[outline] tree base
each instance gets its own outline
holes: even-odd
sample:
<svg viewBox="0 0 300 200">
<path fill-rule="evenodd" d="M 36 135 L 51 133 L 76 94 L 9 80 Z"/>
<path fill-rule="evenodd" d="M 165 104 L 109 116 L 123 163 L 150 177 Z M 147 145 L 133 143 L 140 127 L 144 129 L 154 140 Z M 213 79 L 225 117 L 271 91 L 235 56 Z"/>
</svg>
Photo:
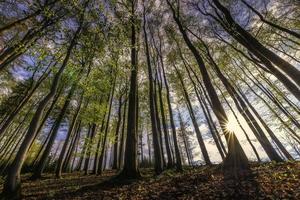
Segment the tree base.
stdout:
<svg viewBox="0 0 300 200">
<path fill-rule="evenodd" d="M 225 175 L 225 176 L 237 178 L 242 174 L 242 175 L 246 173 L 250 172 L 250 167 L 247 158 L 244 157 L 238 154 L 228 154 L 226 158 L 224 159 L 223 163 L 220 164 L 220 170 L 221 168 Z"/>
<path fill-rule="evenodd" d="M 139 170 L 129 170 L 123 169 L 116 177 L 116 179 L 140 179 L 142 177 Z"/>
<path fill-rule="evenodd" d="M 62 179 L 62 177 L 63 176 L 59 175 L 54 176 L 58 179 Z"/>
<path fill-rule="evenodd" d="M 21 199 L 21 194 L 18 192 L 11 193 L 3 192 L 0 196 L 0 200 L 17 200 Z"/>
<path fill-rule="evenodd" d="M 0 200 L 16 200 L 21 199 L 21 185 L 20 183 L 21 182 L 17 183 L 15 188 L 9 187 L 6 182 L 4 185 L 4 188 L 2 194 L 0 196 Z"/>
<path fill-rule="evenodd" d="M 34 181 L 42 178 L 42 175 L 40 174 L 34 174 L 28 179 Z"/>
<path fill-rule="evenodd" d="M 244 157 L 239 154 L 227 154 L 227 156 L 224 160 L 222 164 L 223 169 L 228 170 L 236 170 L 234 169 L 248 170 L 250 169 L 249 164 L 247 158 Z"/>
</svg>

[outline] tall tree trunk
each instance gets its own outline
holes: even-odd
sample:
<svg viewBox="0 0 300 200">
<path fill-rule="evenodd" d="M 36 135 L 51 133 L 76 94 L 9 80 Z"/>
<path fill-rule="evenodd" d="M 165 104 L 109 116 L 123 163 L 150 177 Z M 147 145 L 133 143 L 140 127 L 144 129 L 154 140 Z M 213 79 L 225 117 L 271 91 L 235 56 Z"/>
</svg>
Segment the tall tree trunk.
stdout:
<svg viewBox="0 0 300 200">
<path fill-rule="evenodd" d="M 9 139 L 9 140 L 1 150 L 0 159 L 1 157 L 0 161 L 1 163 L 5 163 L 6 162 L 6 158 L 11 150 L 13 149 L 17 149 L 17 147 L 19 145 L 15 145 L 20 143 L 16 141 L 19 141 L 21 137 L 22 138 L 23 138 L 23 133 L 22 129 L 26 124 L 22 122 L 15 130 L 12 134 L 12 135 Z M 20 138 L 19 136 L 20 134 L 21 136 Z"/>
<path fill-rule="evenodd" d="M 145 50 L 147 62 L 148 71 L 149 89 L 149 93 L 148 95 L 149 99 L 150 113 L 152 132 L 153 138 L 153 142 L 155 165 L 155 170 L 156 174 L 160 174 L 163 170 L 163 156 L 161 150 L 161 146 L 159 130 L 158 131 L 157 123 L 158 121 L 156 112 L 155 103 L 156 99 L 154 99 L 154 87 L 151 63 L 149 50 L 147 34 L 146 27 L 146 17 L 145 8 L 144 6 L 143 18 L 144 20 L 143 25 L 143 29 L 145 41 Z"/>
<path fill-rule="evenodd" d="M 255 96 L 256 96 L 263 101 L 264 105 L 266 105 L 268 108 L 280 121 L 291 133 L 294 136 L 300 140 L 300 136 L 290 127 L 288 123 L 284 121 L 281 117 L 267 101 L 252 88 L 243 78 L 242 80 L 247 86 Z"/>
<path fill-rule="evenodd" d="M 166 119 L 165 118 L 165 113 L 163 100 L 162 93 L 162 79 L 160 70 L 158 70 L 156 74 L 157 74 L 158 87 L 159 95 L 160 113 L 161 113 L 163 129 L 164 133 L 165 144 L 167 155 L 168 160 L 167 164 L 167 168 L 169 168 L 173 167 L 174 163 L 173 164 L 173 159 L 171 153 L 171 149 L 170 145 L 169 136 Z"/>
<path fill-rule="evenodd" d="M 21 136 L 16 140 L 14 141 L 16 142 L 11 145 L 11 148 L 8 149 L 6 157 L 4 155 L 3 161 L 5 161 L 7 162 L 2 165 L 1 166 L 2 170 L 1 170 L 0 174 L 3 174 L 4 172 L 10 164 L 12 160 L 12 157 L 14 153 L 14 149 L 18 149 L 17 148 L 20 144 L 23 138 L 24 138 L 23 135 L 25 134 L 21 134 Z"/>
<path fill-rule="evenodd" d="M 34 103 L 31 105 L 30 105 L 28 110 L 23 118 L 15 128 L 13 127 L 12 126 L 11 131 L 9 131 L 7 135 L 7 139 L 4 138 L 5 134 L 4 135 L 0 140 L 1 142 L 5 139 L 5 140 L 2 145 L 0 149 L 0 158 L 1 158 L 5 155 L 6 151 L 11 145 L 12 142 L 14 142 L 14 140 L 16 137 L 16 136 L 20 134 L 20 130 L 24 129 L 26 125 L 26 121 L 29 116 L 30 115 L 32 110 L 37 105 Z"/>
<path fill-rule="evenodd" d="M 157 79 L 155 78 L 153 83 L 154 87 L 153 89 L 154 91 L 153 97 L 154 101 L 154 108 L 155 118 L 157 123 L 157 127 L 160 146 L 161 155 L 162 161 L 163 169 L 166 168 L 167 165 L 166 164 L 165 155 L 163 139 L 161 124 L 160 117 L 158 109 L 158 104 L 157 99 L 158 101 L 157 92 Z"/>
<path fill-rule="evenodd" d="M 68 153 L 67 151 L 66 157 L 63 163 L 62 171 L 65 172 L 69 170 L 69 171 L 73 171 L 75 169 L 74 167 L 74 163 L 77 156 L 78 146 L 80 141 L 80 137 L 82 126 L 81 128 L 82 123 L 81 120 L 78 121 L 76 127 L 75 135 L 73 139 L 70 147 L 69 148 Z M 69 164 L 70 164 L 73 153 L 74 152 L 74 156 L 71 168 L 69 168 Z M 74 148 L 75 149 L 75 153 L 74 150 Z"/>
<path fill-rule="evenodd" d="M 152 157 L 151 148 L 152 150 L 151 145 L 152 147 L 150 140 L 150 133 L 148 131 L 148 125 L 147 128 L 147 140 L 148 150 L 148 154 L 149 164 L 152 164 Z"/>
<path fill-rule="evenodd" d="M 237 67 L 242 70 L 242 71 L 249 80 L 256 86 L 272 101 L 283 113 L 289 119 L 290 119 L 293 124 L 298 128 L 300 128 L 300 124 L 296 118 L 292 115 L 291 114 L 283 105 L 273 93 L 272 95 L 272 92 L 262 84 L 256 80 L 256 78 L 251 71 L 247 68 L 246 68 L 249 73 L 252 77 L 249 76 L 242 67 L 237 64 L 236 61 L 234 62 Z"/>
<path fill-rule="evenodd" d="M 39 104 L 37 109 L 30 123 L 28 130 L 16 156 L 13 162 L 10 167 L 10 170 L 4 184 L 3 193 L 9 196 L 13 195 L 18 198 L 21 194 L 20 177 L 20 172 L 23 164 L 26 158 L 29 147 L 32 142 L 34 138 L 39 125 L 43 113 L 50 100 L 54 97 L 57 91 L 58 85 L 63 72 L 67 64 L 73 48 L 75 46 L 77 38 L 79 35 L 81 30 L 82 24 L 83 19 L 81 19 L 80 25 L 76 31 L 71 42 L 66 54 L 65 58 L 59 70 L 55 76 L 53 80 L 52 85 L 50 91 Z"/>
<path fill-rule="evenodd" d="M 78 127 L 74 141 L 74 142 L 70 151 L 71 152 L 69 156 L 70 157 L 67 157 L 64 163 L 64 167 L 63 167 L 64 169 L 62 170 L 67 171 L 68 168 L 69 168 L 69 172 L 73 172 L 74 168 L 75 161 L 77 157 L 78 148 L 80 139 L 80 132 L 81 128 L 80 126 L 81 122 L 80 120 Z M 73 158 L 70 168 L 68 167 L 70 162 L 72 157 L 72 153 L 73 154 Z M 75 149 L 75 153 L 74 150 L 74 148 Z M 73 153 L 74 151 L 74 154 Z"/>
<path fill-rule="evenodd" d="M 87 134 L 85 138 L 84 137 L 84 142 L 83 146 L 81 150 L 81 153 L 79 161 L 76 168 L 76 171 L 81 171 L 81 170 L 84 160 L 85 157 L 89 147 L 88 148 L 89 142 L 89 141 L 91 130 L 91 126 L 92 125 L 88 124 Z"/>
<path fill-rule="evenodd" d="M 125 103 L 123 111 L 122 122 L 123 120 L 122 125 L 122 129 L 120 141 L 119 156 L 119 168 L 120 170 L 123 166 L 124 162 L 124 144 L 126 136 L 125 135 L 126 116 L 127 108 L 127 101 L 128 103 L 127 96 L 127 91 L 126 89 Z"/>
<path fill-rule="evenodd" d="M 248 105 L 251 110 L 256 116 L 265 129 L 267 131 L 271 138 L 275 143 L 286 158 L 290 160 L 294 160 L 290 153 L 289 153 L 283 145 L 279 140 L 274 133 L 266 123 L 261 117 L 257 111 L 251 104 L 244 94 L 242 92 L 239 88 L 239 92 L 244 99 L 245 101 Z"/>
<path fill-rule="evenodd" d="M 49 140 L 41 157 L 36 167 L 32 176 L 33 179 L 37 179 L 41 177 L 44 169 L 46 166 L 46 165 L 50 152 L 55 140 L 62 121 L 63 121 L 65 115 L 67 111 L 73 95 L 76 89 L 76 83 L 74 83 L 71 88 L 67 96 L 64 104 L 59 114 L 54 123 L 52 132 L 48 133 L 50 134 L 50 136 Z"/>
<path fill-rule="evenodd" d="M 107 119 L 105 127 L 104 137 L 103 140 L 103 144 L 100 155 L 99 160 L 99 167 L 97 173 L 101 175 L 105 167 L 104 157 L 107 144 L 107 140 L 108 136 L 109 126 L 111 114 L 113 100 L 114 96 L 115 86 L 116 82 L 117 74 L 114 75 L 113 85 L 111 89 L 110 99 L 108 111 Z"/>
<path fill-rule="evenodd" d="M 29 149 L 30 150 L 35 140 L 38 136 L 42 130 L 47 120 L 54 108 L 60 96 L 63 92 L 63 87 L 61 87 L 53 99 L 51 104 L 49 108 L 46 113 L 47 114 L 44 114 L 43 118 L 38 128 L 35 136 L 34 139 L 33 139 Z M 38 158 L 43 150 L 48 139 L 46 139 L 44 144 L 40 147 L 39 153 L 37 154 L 36 158 L 33 163 L 32 161 L 32 166 L 34 166 L 35 165 Z"/>
<path fill-rule="evenodd" d="M 130 18 L 131 23 L 131 69 L 130 84 L 128 109 L 127 132 L 125 152 L 124 166 L 120 174 L 120 177 L 133 178 L 137 178 L 141 175 L 138 169 L 137 158 L 137 141 L 136 122 L 137 108 L 136 110 L 137 104 L 137 74 L 138 70 L 137 63 L 137 53 L 136 44 L 137 46 L 136 37 L 136 30 L 135 1 L 131 0 L 131 20 Z"/>
<path fill-rule="evenodd" d="M 89 167 L 91 158 L 92 150 L 92 149 L 94 142 L 93 140 L 95 136 L 97 128 L 97 125 L 94 123 L 93 123 L 90 128 L 90 132 L 88 140 L 89 140 L 88 143 L 87 154 L 85 158 L 84 167 L 84 175 L 87 175 L 89 172 Z"/>
<path fill-rule="evenodd" d="M 230 109 L 234 117 L 238 124 L 245 136 L 253 151 L 259 163 L 260 161 L 261 163 L 261 159 L 256 149 L 248 135 L 246 131 L 242 125 L 236 113 L 226 98 L 222 90 L 218 87 L 218 88 L 220 92 L 223 97 L 223 98 Z"/>
<path fill-rule="evenodd" d="M 201 133 L 195 116 L 190 99 L 189 98 L 182 76 L 178 70 L 174 64 L 174 67 L 177 74 L 177 76 L 181 84 L 182 89 L 184 94 L 185 99 L 188 109 L 196 134 L 197 138 L 201 151 L 202 155 L 204 160 L 207 165 L 211 165 L 211 163 L 204 141 Z"/>
<path fill-rule="evenodd" d="M 112 169 L 118 169 L 119 167 L 119 157 L 118 159 L 119 154 L 117 153 L 119 153 L 118 149 L 119 139 L 119 131 L 122 119 L 122 103 L 123 95 L 120 95 L 119 100 L 118 115 L 116 127 L 115 134 L 115 138 L 114 145 L 113 150 L 114 148 L 113 160 L 113 164 Z"/>
<path fill-rule="evenodd" d="M 169 0 L 166 0 L 172 11 L 173 17 L 176 22 L 185 42 L 190 50 L 193 54 L 196 60 L 202 75 L 203 81 L 206 88 L 211 101 L 213 110 L 220 124 L 225 136 L 227 142 L 228 148 L 228 153 L 226 158 L 223 163 L 224 169 L 231 169 L 234 173 L 238 167 L 239 169 L 243 168 L 247 169 L 249 168 L 248 161 L 244 151 L 241 146 L 237 138 L 234 133 L 230 133 L 226 130 L 225 125 L 229 122 L 224 109 L 211 82 L 210 77 L 208 73 L 205 65 L 198 51 L 192 43 L 189 38 L 183 26 L 182 25 L 180 20 L 176 13 L 176 12 Z"/>
<path fill-rule="evenodd" d="M 223 161 L 224 161 L 225 156 L 222 150 L 221 144 L 219 143 L 223 141 L 219 141 L 217 136 L 211 124 L 212 123 L 208 117 L 207 113 L 205 109 L 201 98 L 199 92 L 199 90 L 197 90 L 196 84 L 192 78 L 190 72 L 189 68 L 186 66 L 188 65 L 185 60 L 182 54 L 180 49 L 179 48 L 180 54 L 180 56 L 182 60 L 186 70 L 188 74 L 188 76 L 191 81 L 195 91 L 197 98 L 202 109 L 207 122 L 211 133 L 215 143 Z"/>
<path fill-rule="evenodd" d="M 56 168 L 56 176 L 57 178 L 61 178 L 61 175 L 63 163 L 66 155 L 66 151 L 69 144 L 70 139 L 74 131 L 75 123 L 76 125 L 78 117 L 81 107 L 82 100 L 83 98 L 83 94 L 81 94 L 81 95 L 78 106 L 76 110 L 71 123 L 69 127 L 68 132 L 59 157 Z"/>
<path fill-rule="evenodd" d="M 184 145 L 184 146 L 186 153 L 188 161 L 188 163 L 191 167 L 193 165 L 193 161 L 190 152 L 191 154 L 189 147 L 188 141 L 187 140 L 185 128 L 184 123 L 181 116 L 179 109 L 178 112 L 178 116 L 180 127 L 181 135 Z"/>
<path fill-rule="evenodd" d="M 139 151 L 140 155 L 140 161 L 141 165 L 144 165 L 144 161 L 143 150 L 143 127 L 142 127 L 141 128 L 141 133 L 139 134 L 139 138 L 140 142 L 139 140 L 140 145 L 139 143 L 140 151 L 140 153 Z M 142 125 L 141 123 L 141 127 Z"/>
<path fill-rule="evenodd" d="M 189 68 L 188 72 L 191 71 L 196 79 L 198 84 L 199 84 L 196 91 L 198 91 L 198 93 L 203 94 L 205 98 L 202 98 L 201 95 L 199 95 L 202 100 L 204 106 L 207 111 L 207 115 L 217 137 L 221 147 L 224 153 L 227 154 L 227 152 L 222 140 L 222 139 L 218 130 L 214 122 L 209 108 L 206 101 L 207 100 L 211 108 L 212 106 L 212 104 L 207 93 L 195 71 L 187 62 L 186 66 Z"/>
<path fill-rule="evenodd" d="M 97 174 L 97 173 L 99 169 L 99 154 L 101 149 L 101 145 L 103 142 L 103 137 L 102 135 L 105 129 L 105 124 L 106 126 L 105 122 L 107 111 L 107 109 L 106 109 L 102 119 L 100 130 L 100 132 L 97 145 L 94 161 L 93 174 Z M 108 97 L 108 102 L 109 100 L 109 95 Z"/>
<path fill-rule="evenodd" d="M 159 36 L 160 42 L 159 55 L 160 61 L 162 68 L 163 77 L 166 90 L 167 103 L 168 107 L 170 122 L 172 132 L 174 147 L 175 151 L 176 163 L 176 167 L 178 171 L 182 171 L 182 163 L 178 145 L 176 130 L 173 116 L 173 112 L 171 104 L 169 87 L 165 72 L 163 58 L 161 48 L 161 39 Z"/>
<path fill-rule="evenodd" d="M 207 54 L 207 56 L 215 72 L 220 79 L 223 84 L 234 101 L 239 111 L 246 120 L 249 126 L 266 152 L 269 158 L 272 160 L 279 162 L 283 161 L 271 144 L 265 134 L 250 111 L 247 105 L 240 96 L 235 89 L 228 80 L 222 73 L 219 68 L 219 67 L 215 61 L 210 53 L 208 46 L 201 40 L 201 42 L 204 46 Z"/>
</svg>

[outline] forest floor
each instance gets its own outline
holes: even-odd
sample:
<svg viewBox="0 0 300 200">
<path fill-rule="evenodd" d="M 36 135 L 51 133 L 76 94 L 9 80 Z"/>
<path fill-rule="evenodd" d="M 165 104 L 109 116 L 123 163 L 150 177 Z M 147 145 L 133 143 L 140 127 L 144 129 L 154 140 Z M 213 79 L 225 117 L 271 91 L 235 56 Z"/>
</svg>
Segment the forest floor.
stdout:
<svg viewBox="0 0 300 200">
<path fill-rule="evenodd" d="M 64 179 L 56 179 L 52 174 L 45 175 L 42 180 L 32 181 L 28 179 L 29 175 L 22 176 L 22 193 L 23 199 L 67 199 L 69 200 L 78 199 L 158 199 L 237 199 L 242 200 L 247 199 L 300 199 L 300 162 L 288 162 L 282 163 L 251 164 L 251 174 L 244 175 L 238 180 L 226 177 L 217 167 L 207 167 L 205 166 L 185 169 L 183 173 L 178 173 L 173 170 L 167 170 L 162 174 L 154 177 L 152 169 L 142 169 L 143 178 L 138 180 L 126 181 L 119 181 L 114 179 L 115 175 L 115 171 L 107 171 L 101 176 L 89 175 L 85 176 L 81 174 L 76 173 L 65 175 Z M 0 188 L 2 191 L 2 186 L 3 180 L 1 180 Z"/>
</svg>

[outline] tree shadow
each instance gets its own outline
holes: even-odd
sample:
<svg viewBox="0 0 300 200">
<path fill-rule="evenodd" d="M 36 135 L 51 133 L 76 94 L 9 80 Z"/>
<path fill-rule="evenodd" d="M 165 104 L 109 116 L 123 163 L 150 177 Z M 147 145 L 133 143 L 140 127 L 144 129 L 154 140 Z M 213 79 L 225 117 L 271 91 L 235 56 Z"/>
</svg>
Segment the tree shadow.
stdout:
<svg viewBox="0 0 300 200">
<path fill-rule="evenodd" d="M 121 179 L 116 175 L 112 177 L 103 178 L 102 182 L 92 183 L 84 186 L 72 192 L 66 191 L 68 192 L 63 192 L 55 195 L 56 200 L 57 199 L 71 199 L 77 197 L 82 197 L 87 195 L 90 197 L 87 199 L 103 199 L 108 197 L 107 192 L 110 193 L 110 191 L 112 191 L 116 190 L 121 187 L 125 186 L 129 186 L 133 184 L 142 179 L 143 178 L 137 179 Z"/>
<path fill-rule="evenodd" d="M 216 168 L 212 170 L 205 170 L 204 172 L 194 175 L 192 174 L 188 177 L 181 177 L 180 179 L 172 181 L 168 187 L 160 192 L 157 199 L 220 199 L 236 199 L 240 200 L 249 199 L 259 199 L 259 195 L 261 192 L 260 186 L 256 179 L 257 174 L 250 170 L 244 170 L 238 171 L 234 176 L 232 172 L 224 171 L 219 168 Z"/>
</svg>

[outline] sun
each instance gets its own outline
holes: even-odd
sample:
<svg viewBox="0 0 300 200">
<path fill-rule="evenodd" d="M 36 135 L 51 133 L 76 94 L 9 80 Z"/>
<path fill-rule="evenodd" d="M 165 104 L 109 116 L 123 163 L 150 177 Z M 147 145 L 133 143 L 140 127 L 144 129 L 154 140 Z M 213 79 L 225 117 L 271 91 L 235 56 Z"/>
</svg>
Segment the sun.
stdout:
<svg viewBox="0 0 300 200">
<path fill-rule="evenodd" d="M 240 128 L 238 123 L 233 114 L 229 114 L 228 117 L 228 121 L 226 125 L 226 130 L 230 132 L 235 132 Z"/>
</svg>

